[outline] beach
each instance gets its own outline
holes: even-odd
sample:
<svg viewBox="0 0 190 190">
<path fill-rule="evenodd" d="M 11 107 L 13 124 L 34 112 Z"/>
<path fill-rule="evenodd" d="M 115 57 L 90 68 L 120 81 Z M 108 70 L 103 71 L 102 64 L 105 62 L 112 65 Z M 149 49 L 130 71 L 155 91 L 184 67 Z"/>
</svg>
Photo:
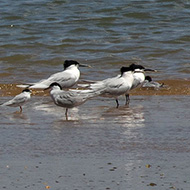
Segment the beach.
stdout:
<svg viewBox="0 0 190 190">
<path fill-rule="evenodd" d="M 34 83 L 47 78 L 55 73 L 63 71 L 63 64 L 65 60 L 75 60 L 90 67 L 79 67 L 81 76 L 77 84 L 84 84 L 88 81 L 98 81 L 120 75 L 120 70 L 123 66 L 127 67 L 132 64 L 138 64 L 158 72 L 144 74 L 147 76 L 151 76 L 153 80 L 165 85 L 160 89 L 147 88 L 137 88 L 130 92 L 130 105 L 125 107 L 125 96 L 119 96 L 119 106 L 117 110 L 115 99 L 103 96 L 95 97 L 84 104 L 68 110 L 68 121 L 65 117 L 65 108 L 59 107 L 54 104 L 47 90 L 32 90 L 32 97 L 23 107 L 23 112 L 19 113 L 19 107 L 0 107 L 0 189 L 19 190 L 31 189 L 42 190 L 46 189 L 55 190 L 165 190 L 188 190 L 190 186 L 190 169 L 189 165 L 190 149 L 190 111 L 189 107 L 190 97 L 190 64 L 189 43 L 190 39 L 189 12 L 190 5 L 189 1 L 175 1 L 159 0 L 143 1 L 121 0 L 117 1 L 97 0 L 93 1 L 51 0 L 12 1 L 2 0 L 0 6 L 0 105 L 23 91 L 16 85 Z M 73 89 L 81 89 L 81 86 L 75 85 Z"/>
<path fill-rule="evenodd" d="M 124 106 L 124 97 L 121 97 L 120 102 L 121 106 L 117 109 L 115 106 L 115 100 L 103 97 L 98 97 L 77 108 L 69 110 L 69 120 L 67 121 L 64 114 L 65 109 L 54 105 L 49 96 L 35 96 L 23 107 L 23 113 L 19 113 L 17 108 L 5 108 L 1 109 L 1 143 L 1 189 L 8 189 L 82 189 L 172 189 L 188 189 L 190 184 L 189 175 L 189 143 L 190 145 L 189 130 L 189 96 L 183 94 L 181 95 L 131 95 L 131 102 L 129 107 Z M 3 99 L 9 99 L 6 95 Z"/>
</svg>

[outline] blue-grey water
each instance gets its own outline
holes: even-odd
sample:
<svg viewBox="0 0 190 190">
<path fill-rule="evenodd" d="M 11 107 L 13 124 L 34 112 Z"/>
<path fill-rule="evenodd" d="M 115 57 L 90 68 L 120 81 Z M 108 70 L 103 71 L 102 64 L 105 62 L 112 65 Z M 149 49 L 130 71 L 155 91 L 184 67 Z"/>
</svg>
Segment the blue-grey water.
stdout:
<svg viewBox="0 0 190 190">
<path fill-rule="evenodd" d="M 95 67 L 93 71 L 98 72 L 103 69 L 110 70 L 109 75 L 114 71 L 119 70 L 120 66 L 130 64 L 132 61 L 140 63 L 148 67 L 155 68 L 161 72 L 154 76 L 161 79 L 172 78 L 189 78 L 190 69 L 189 56 L 190 28 L 189 24 L 190 8 L 190 3 L 188 0 L 180 1 L 155 0 L 143 1 L 126 1 L 122 0 L 110 2 L 106 0 L 100 1 L 91 1 L 51 0 L 43 0 L 39 1 L 33 0 L 21 0 L 17 1 L 11 0 L 2 0 L 0 3 L 0 71 L 2 76 L 1 83 L 5 81 L 8 83 L 21 83 L 22 81 L 29 82 L 29 80 L 33 82 L 54 72 L 62 69 L 62 64 L 65 59 L 74 59 L 84 63 L 87 63 Z M 93 72 L 87 71 L 87 75 Z M 93 76 L 89 76 L 85 78 L 93 78 Z"/>
<path fill-rule="evenodd" d="M 23 189 L 86 190 L 151 190 L 155 189 L 164 190 L 176 189 L 181 190 L 186 190 L 190 188 L 190 178 L 189 157 L 190 147 L 189 102 L 190 46 L 190 1 L 186 0 L 149 0 L 145 1 L 127 0 L 110 1 L 106 0 L 85 1 L 59 0 L 0 0 L 0 104 L 12 98 L 11 85 L 37 81 L 63 69 L 62 65 L 65 59 L 73 59 L 91 65 L 93 68 L 81 68 L 81 79 L 97 80 L 118 75 L 120 67 L 135 62 L 159 71 L 151 75 L 156 80 L 174 80 L 172 88 L 172 94 L 153 96 L 160 91 L 150 90 L 147 96 L 142 90 L 139 95 L 132 96 L 129 108 L 124 106 L 124 97 L 120 97 L 120 107 L 116 110 L 114 99 L 99 97 L 87 102 L 79 107 L 69 110 L 69 121 L 65 121 L 65 109 L 55 106 L 49 96 L 43 96 L 33 95 L 31 100 L 23 108 L 23 113 L 18 113 L 19 108 L 0 107 L 0 189 Z M 186 80 L 180 95 L 175 93 L 177 88 Z M 20 89 L 14 89 L 17 94 Z M 176 85 L 176 79 L 180 79 Z M 5 83 L 6 88 L 2 88 Z"/>
</svg>

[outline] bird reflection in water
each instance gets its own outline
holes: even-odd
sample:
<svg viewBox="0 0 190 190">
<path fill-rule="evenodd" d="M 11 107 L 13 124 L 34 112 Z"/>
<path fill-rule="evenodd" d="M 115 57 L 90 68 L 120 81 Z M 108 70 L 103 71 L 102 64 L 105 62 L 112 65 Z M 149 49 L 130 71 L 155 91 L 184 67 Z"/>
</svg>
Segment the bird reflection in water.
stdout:
<svg viewBox="0 0 190 190">
<path fill-rule="evenodd" d="M 112 108 L 103 113 L 102 116 L 104 119 L 109 118 L 114 118 L 110 121 L 112 121 L 112 123 L 119 124 L 123 127 L 128 127 L 126 128 L 135 127 L 144 127 L 144 120 L 145 122 L 144 115 L 144 109 L 142 105 L 136 105 L 138 106 L 127 108 L 129 107 L 119 107 L 121 108 L 116 110 L 118 111 L 115 111 L 115 108 Z"/>
</svg>

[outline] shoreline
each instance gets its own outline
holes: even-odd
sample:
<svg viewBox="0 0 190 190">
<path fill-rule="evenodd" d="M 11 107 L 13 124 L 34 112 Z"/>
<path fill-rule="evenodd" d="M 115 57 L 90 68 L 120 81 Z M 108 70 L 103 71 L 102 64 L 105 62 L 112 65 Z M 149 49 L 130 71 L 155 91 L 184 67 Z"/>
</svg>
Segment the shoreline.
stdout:
<svg viewBox="0 0 190 190">
<path fill-rule="evenodd" d="M 150 88 L 138 88 L 131 91 L 130 95 L 140 96 L 144 95 L 145 96 L 151 96 L 156 95 L 160 96 L 167 95 L 190 95 L 190 82 L 189 80 L 181 79 L 169 79 L 165 80 L 161 80 L 156 82 L 163 83 L 164 83 L 164 87 L 158 89 Z M 0 86 L 0 97 L 13 96 L 17 95 L 18 94 L 22 91 L 22 88 L 17 87 L 18 84 L 5 84 L 1 83 Z M 42 90 L 32 90 L 33 94 L 34 95 L 41 96 L 45 96 L 49 95 L 49 91 L 45 92 Z"/>
</svg>

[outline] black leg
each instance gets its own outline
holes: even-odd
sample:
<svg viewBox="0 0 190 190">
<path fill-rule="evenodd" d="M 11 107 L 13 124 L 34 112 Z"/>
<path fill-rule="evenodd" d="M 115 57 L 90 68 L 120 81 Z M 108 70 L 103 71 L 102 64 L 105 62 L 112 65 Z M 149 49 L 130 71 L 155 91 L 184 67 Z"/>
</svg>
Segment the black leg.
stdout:
<svg viewBox="0 0 190 190">
<path fill-rule="evenodd" d="M 120 107 L 119 106 L 119 102 L 117 98 L 116 99 L 116 105 L 117 103 L 116 108 Z"/>
<path fill-rule="evenodd" d="M 22 113 L 22 107 L 20 105 L 20 113 Z"/>
<path fill-rule="evenodd" d="M 65 115 L 67 121 L 68 119 L 68 108 L 66 108 L 66 110 Z"/>
<path fill-rule="evenodd" d="M 126 94 L 125 97 L 126 97 L 126 101 L 125 105 L 128 106 L 130 101 L 129 94 Z"/>
</svg>

